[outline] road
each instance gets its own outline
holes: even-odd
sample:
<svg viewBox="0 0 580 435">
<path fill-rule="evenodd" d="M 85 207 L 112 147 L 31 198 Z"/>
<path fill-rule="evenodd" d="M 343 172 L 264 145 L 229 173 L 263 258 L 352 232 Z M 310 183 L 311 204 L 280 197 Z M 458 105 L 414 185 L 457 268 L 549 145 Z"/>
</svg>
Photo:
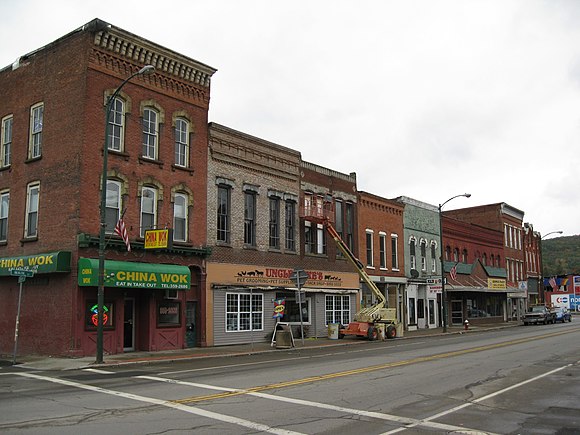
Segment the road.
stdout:
<svg viewBox="0 0 580 435">
<path fill-rule="evenodd" d="M 140 434 L 194 433 L 199 434 L 387 434 L 478 433 L 501 434 L 580 434 L 580 325 L 574 323 L 506 328 L 490 332 L 371 342 L 351 346 L 283 351 L 258 355 L 118 367 L 106 370 L 91 369 L 53 372 L 6 367 L 0 370 L 0 432 L 26 434 L 77 434 L 81 433 Z"/>
</svg>

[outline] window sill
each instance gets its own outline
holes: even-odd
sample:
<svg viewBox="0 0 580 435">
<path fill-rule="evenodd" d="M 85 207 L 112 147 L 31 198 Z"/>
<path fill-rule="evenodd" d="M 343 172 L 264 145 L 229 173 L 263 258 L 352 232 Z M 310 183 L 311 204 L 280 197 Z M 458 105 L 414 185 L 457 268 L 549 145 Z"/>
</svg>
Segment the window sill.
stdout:
<svg viewBox="0 0 580 435">
<path fill-rule="evenodd" d="M 9 170 L 11 169 L 11 165 L 9 165 L 11 164 L 0 167 L 0 172 Z"/>
<path fill-rule="evenodd" d="M 25 162 L 26 163 L 30 163 L 41 160 L 42 159 L 42 155 L 35 157 L 26 159 Z"/>
<path fill-rule="evenodd" d="M 244 244 L 243 247 L 243 249 L 254 250 L 258 250 L 257 246 L 255 245 Z"/>
<path fill-rule="evenodd" d="M 126 152 L 122 151 L 112 150 L 113 149 L 108 149 L 108 156 L 117 156 L 122 158 L 126 161 L 129 161 L 130 157 L 130 154 Z"/>
<path fill-rule="evenodd" d="M 34 242 L 38 241 L 38 236 L 33 236 L 35 237 L 26 237 L 21 239 L 20 242 L 21 243 L 25 243 Z"/>
<path fill-rule="evenodd" d="M 189 173 L 190 177 L 194 175 L 194 170 L 190 168 L 176 165 L 174 164 L 171 165 L 171 169 L 173 172 L 177 171 L 181 171 Z"/>
<path fill-rule="evenodd" d="M 140 156 L 138 159 L 139 163 L 141 164 L 145 163 L 158 165 L 161 170 L 165 164 L 163 162 L 159 160 L 155 160 L 143 157 L 144 156 Z"/>
</svg>

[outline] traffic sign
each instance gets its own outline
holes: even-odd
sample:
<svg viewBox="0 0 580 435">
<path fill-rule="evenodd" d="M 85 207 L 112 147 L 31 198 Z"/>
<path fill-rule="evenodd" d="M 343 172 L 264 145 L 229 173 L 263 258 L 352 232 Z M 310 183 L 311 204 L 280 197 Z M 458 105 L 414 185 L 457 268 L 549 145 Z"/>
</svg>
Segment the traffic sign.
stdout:
<svg viewBox="0 0 580 435">
<path fill-rule="evenodd" d="M 34 275 L 34 271 L 25 269 L 10 269 L 10 275 L 12 276 L 16 276 L 33 277 Z"/>
<path fill-rule="evenodd" d="M 290 279 L 296 282 L 297 283 L 297 287 L 300 288 L 304 285 L 308 278 L 308 274 L 302 269 L 294 269 L 293 273 L 291 274 Z"/>
</svg>

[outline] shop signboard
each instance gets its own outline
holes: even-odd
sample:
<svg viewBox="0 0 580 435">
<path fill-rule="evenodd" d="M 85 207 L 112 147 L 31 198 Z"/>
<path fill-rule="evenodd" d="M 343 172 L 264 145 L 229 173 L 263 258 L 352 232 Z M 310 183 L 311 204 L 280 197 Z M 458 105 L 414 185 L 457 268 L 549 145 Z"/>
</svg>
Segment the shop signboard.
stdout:
<svg viewBox="0 0 580 435">
<path fill-rule="evenodd" d="M 503 290 L 507 289 L 506 285 L 506 281 L 505 279 L 493 278 L 489 278 L 487 279 L 488 283 L 488 288 L 494 290 Z"/>
<path fill-rule="evenodd" d="M 183 290 L 190 290 L 191 274 L 189 268 L 185 266 L 161 264 L 115 261 L 105 260 L 105 273 L 104 286 L 108 287 Z M 97 259 L 79 258 L 78 267 L 78 286 L 98 286 L 98 282 L 99 268 Z"/>
<path fill-rule="evenodd" d="M 71 251 L 58 251 L 26 256 L 10 257 L 0 258 L 0 276 L 28 276 L 26 275 L 12 275 L 11 270 L 28 270 L 35 274 L 65 272 L 70 272 L 71 268 Z"/>
<path fill-rule="evenodd" d="M 167 229 L 163 229 L 159 230 L 146 230 L 145 232 L 144 249 L 167 249 L 172 247 L 172 237 L 171 230 Z"/>
</svg>

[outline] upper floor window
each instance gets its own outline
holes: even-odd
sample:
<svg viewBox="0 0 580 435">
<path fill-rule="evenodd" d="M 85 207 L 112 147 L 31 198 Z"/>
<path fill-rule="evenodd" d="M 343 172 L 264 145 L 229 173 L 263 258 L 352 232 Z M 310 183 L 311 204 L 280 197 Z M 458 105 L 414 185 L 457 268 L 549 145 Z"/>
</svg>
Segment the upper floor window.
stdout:
<svg viewBox="0 0 580 435">
<path fill-rule="evenodd" d="M 182 118 L 177 118 L 175 121 L 175 165 L 182 167 L 189 167 L 189 146 L 190 148 L 189 139 L 189 123 L 186 119 Z"/>
<path fill-rule="evenodd" d="M 280 249 L 280 198 L 272 195 L 269 199 L 269 247 L 275 249 Z"/>
<path fill-rule="evenodd" d="M 30 159 L 32 159 L 40 157 L 42 153 L 42 140 L 43 122 L 43 118 L 44 106 L 42 102 L 31 107 L 30 116 L 30 125 L 29 146 L 29 150 L 28 154 Z"/>
<path fill-rule="evenodd" d="M 251 246 L 256 246 L 256 192 L 247 189 L 244 193 L 244 244 Z"/>
<path fill-rule="evenodd" d="M 296 251 L 295 237 L 296 217 L 296 202 L 289 200 L 285 201 L 285 249 L 289 251 Z"/>
<path fill-rule="evenodd" d="M 108 124 L 108 128 L 107 146 L 109 150 L 122 152 L 124 148 L 124 135 L 125 113 L 125 103 L 121 98 L 117 97 L 111 103 Z"/>
<path fill-rule="evenodd" d="M 27 190 L 26 212 L 24 238 L 37 237 L 38 233 L 38 222 L 39 200 L 40 182 L 36 182 L 28 185 Z"/>
<path fill-rule="evenodd" d="M 10 195 L 9 191 L 5 191 L 0 193 L 0 241 L 3 242 L 7 241 L 8 231 L 8 223 L 9 209 Z"/>
<path fill-rule="evenodd" d="M 484 253 L 482 256 L 482 264 L 485 266 L 487 266 L 487 254 Z"/>
<path fill-rule="evenodd" d="M 430 246 L 431 256 L 431 265 L 432 263 L 431 271 L 432 273 L 436 273 L 437 271 L 437 262 L 436 247 L 436 243 L 434 242 L 432 242 Z"/>
<path fill-rule="evenodd" d="M 117 223 L 119 221 L 121 209 L 121 183 L 113 180 L 107 180 L 106 204 L 105 215 L 105 222 L 106 224 L 105 229 L 106 233 L 112 234 Z"/>
<path fill-rule="evenodd" d="M 342 200 L 337 199 L 335 202 L 335 229 L 341 238 L 343 238 L 343 232 L 344 224 L 343 226 L 344 214 L 344 209 Z"/>
<path fill-rule="evenodd" d="M 354 253 L 354 208 L 353 203 L 347 201 L 345 210 L 346 226 L 345 230 L 346 232 L 346 239 L 345 241 L 350 251 Z"/>
<path fill-rule="evenodd" d="M 453 261 L 455 261 L 457 263 L 459 260 L 459 250 L 458 248 L 454 248 L 453 251 Z"/>
<path fill-rule="evenodd" d="M 181 193 L 177 193 L 174 195 L 173 214 L 173 240 L 183 242 L 187 241 L 188 237 L 188 195 Z"/>
<path fill-rule="evenodd" d="M 217 198 L 217 241 L 219 242 L 230 243 L 230 216 L 231 188 L 226 185 L 218 185 Z"/>
<path fill-rule="evenodd" d="M 386 255 L 387 257 L 386 238 L 386 234 L 381 232 L 379 234 L 379 254 L 380 268 L 382 269 L 386 269 L 387 267 L 387 262 Z"/>
<path fill-rule="evenodd" d="M 157 111 L 150 107 L 146 107 L 143 111 L 142 125 L 143 129 L 143 137 L 142 141 L 143 149 L 142 153 L 143 157 L 148 159 L 157 160 L 158 156 L 158 145 L 159 117 Z"/>
<path fill-rule="evenodd" d="M 145 186 L 142 188 L 141 195 L 141 211 L 140 234 L 141 238 L 145 236 L 145 231 L 151 229 L 155 229 L 157 225 L 157 197 L 158 193 L 155 188 Z"/>
<path fill-rule="evenodd" d="M 391 234 L 391 268 L 395 270 L 399 270 L 398 259 L 398 236 L 395 234 Z"/>
<path fill-rule="evenodd" d="M 409 241 L 410 262 L 411 262 L 410 266 L 411 270 L 416 269 L 416 240 L 412 237 Z"/>
<path fill-rule="evenodd" d="M 462 263 L 465 263 L 465 265 L 468 261 L 468 256 L 467 251 L 465 248 L 462 252 Z"/>
<path fill-rule="evenodd" d="M 427 244 L 426 240 L 422 239 L 420 242 L 421 262 L 421 268 L 422 272 L 427 270 L 427 265 L 426 250 Z"/>
<path fill-rule="evenodd" d="M 374 266 L 373 259 L 373 232 L 374 231 L 366 229 L 366 261 L 367 267 L 372 267 Z"/>
<path fill-rule="evenodd" d="M 13 116 L 11 115 L 2 119 L 1 131 L 0 158 L 0 166 L 5 167 L 10 166 L 11 162 L 12 135 L 13 120 Z"/>
</svg>

